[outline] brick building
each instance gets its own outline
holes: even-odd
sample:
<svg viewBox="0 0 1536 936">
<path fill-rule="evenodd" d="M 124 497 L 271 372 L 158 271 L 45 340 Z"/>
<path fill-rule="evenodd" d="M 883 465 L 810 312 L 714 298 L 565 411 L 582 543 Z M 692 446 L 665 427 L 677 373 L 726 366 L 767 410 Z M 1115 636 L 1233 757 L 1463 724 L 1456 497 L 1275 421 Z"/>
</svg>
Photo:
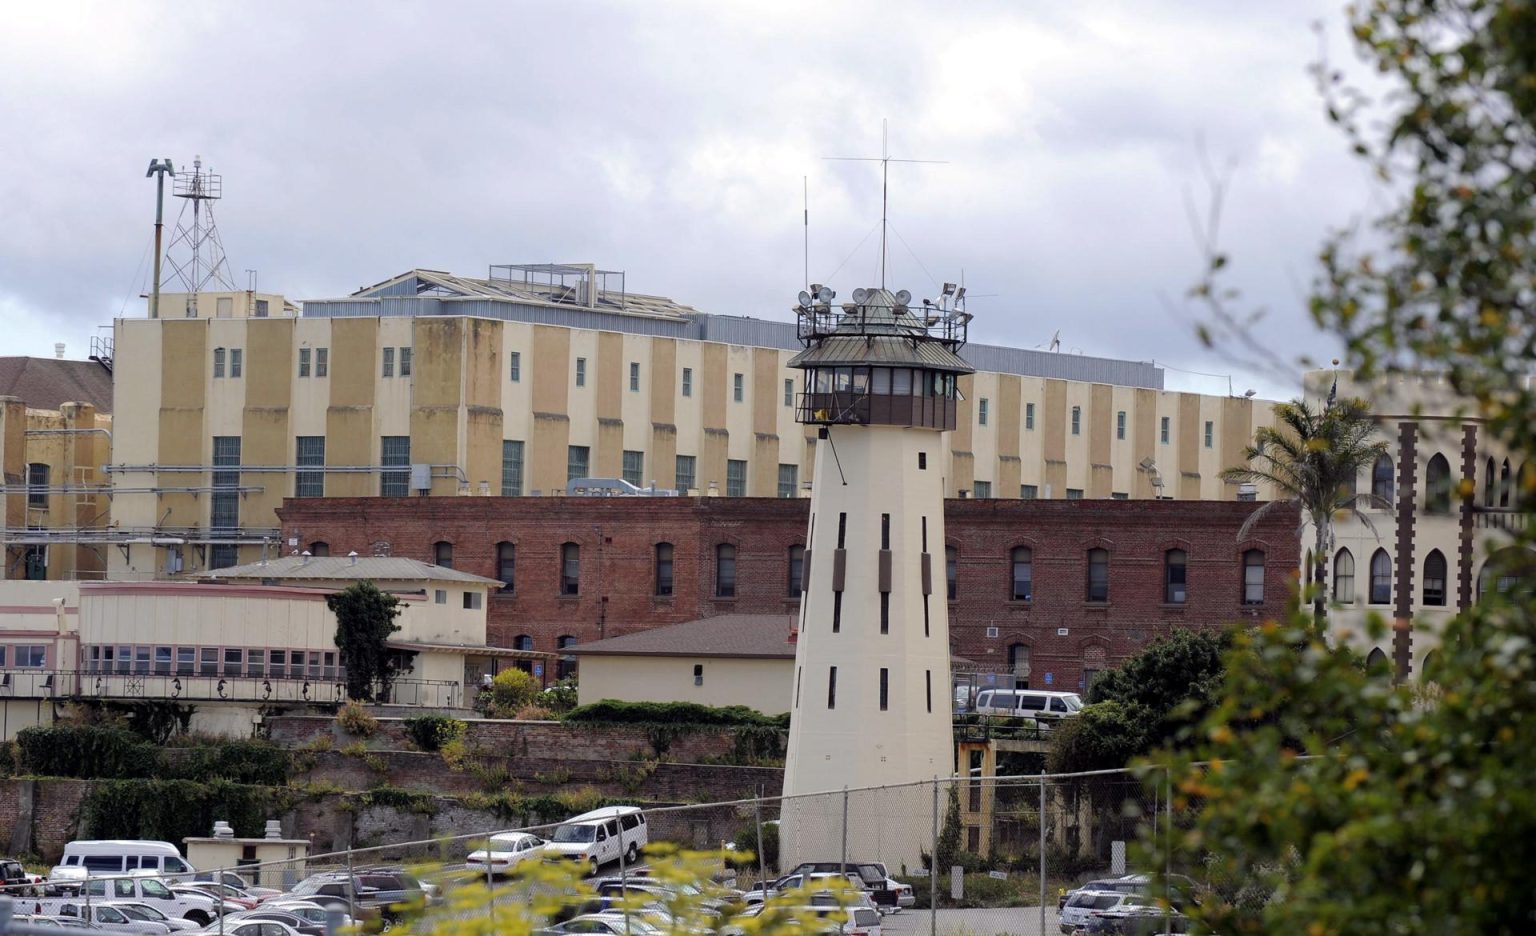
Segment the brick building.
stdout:
<svg viewBox="0 0 1536 936">
<path fill-rule="evenodd" d="M 550 498 L 444 497 L 288 499 L 279 511 L 286 552 L 411 556 L 511 583 L 492 595 L 488 612 L 488 644 L 545 651 L 723 613 L 794 614 L 798 611 L 799 560 L 807 525 L 809 500 L 759 498 Z M 946 566 L 951 585 L 950 628 L 953 653 L 992 671 L 1014 670 L 1037 686 L 1075 688 L 1093 671 L 1114 665 L 1171 628 L 1213 626 L 1280 615 L 1296 575 L 1301 551 L 1296 510 L 1276 509 L 1240 543 L 1236 533 L 1258 504 L 1241 502 L 1078 500 L 1073 501 L 951 500 L 946 502 Z"/>
</svg>

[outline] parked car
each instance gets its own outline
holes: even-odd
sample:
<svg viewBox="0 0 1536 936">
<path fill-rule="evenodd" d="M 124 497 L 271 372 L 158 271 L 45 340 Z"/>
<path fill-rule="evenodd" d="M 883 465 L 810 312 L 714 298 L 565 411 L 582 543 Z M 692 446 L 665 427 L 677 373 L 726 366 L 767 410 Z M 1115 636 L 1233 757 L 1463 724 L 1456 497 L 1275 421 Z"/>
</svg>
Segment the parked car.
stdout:
<svg viewBox="0 0 1536 936">
<path fill-rule="evenodd" d="M 1065 905 L 1059 912 L 1059 926 L 1062 933 L 1071 934 L 1081 925 L 1087 922 L 1093 913 L 1147 905 L 1150 899 L 1143 895 L 1109 890 L 1080 890 L 1070 895 Z"/>
<path fill-rule="evenodd" d="M 144 873 L 160 876 L 186 875 L 195 871 L 182 857 L 176 846 L 168 842 L 147 840 L 77 840 L 66 844 L 60 863 L 49 872 L 48 879 L 54 890 L 61 891 L 71 888 L 86 877 Z"/>
<path fill-rule="evenodd" d="M 828 891 L 845 887 L 856 895 L 856 901 L 874 906 L 870 891 L 857 873 L 817 872 L 799 872 L 786 875 L 772 882 L 760 884 L 742 895 L 742 901 L 748 904 L 758 903 L 783 893 L 801 888 L 813 891 Z"/>
<path fill-rule="evenodd" d="M 14 895 L 24 890 L 26 886 L 42 884 L 45 877 L 27 872 L 23 864 L 15 859 L 0 859 L 0 884 L 7 888 L 6 893 Z"/>
<path fill-rule="evenodd" d="M 227 933 L 232 926 L 248 922 L 275 922 L 280 923 L 306 936 L 326 936 L 326 928 L 323 922 L 317 923 L 303 918 L 291 912 L 275 909 L 260 908 L 255 910 L 244 911 L 230 915 L 222 921 L 222 929 Z"/>
<path fill-rule="evenodd" d="M 1029 716 L 1042 720 L 1062 719 L 1077 714 L 1084 705 L 1078 693 L 1027 689 L 999 689 L 987 688 L 980 691 L 976 696 L 974 710 L 980 714 L 1016 716 Z"/>
<path fill-rule="evenodd" d="M 1069 891 L 1061 893 L 1058 898 L 1058 910 L 1062 908 L 1071 894 L 1086 890 L 1113 891 L 1121 893 L 1161 896 L 1152 892 L 1156 879 L 1154 875 L 1144 872 L 1127 874 L 1117 877 L 1092 880 Z M 1175 909 L 1180 909 L 1187 903 L 1194 902 L 1198 887 L 1194 879 L 1181 875 L 1172 875 L 1169 879 L 1170 901 Z"/>
<path fill-rule="evenodd" d="M 156 908 L 144 903 L 125 901 L 112 901 L 103 905 L 118 908 L 132 918 L 166 924 L 173 933 L 192 931 L 199 928 L 199 924 L 187 919 L 169 917 Z"/>
<path fill-rule="evenodd" d="M 191 883 L 205 882 L 221 884 L 253 899 L 257 902 L 283 893 L 279 889 L 254 886 L 237 873 L 226 871 L 197 871 L 191 877 Z"/>
<path fill-rule="evenodd" d="M 571 818 L 559 826 L 544 847 L 544 858 L 551 860 L 573 860 L 587 863 L 590 874 L 595 875 L 601 867 L 622 857 L 630 864 L 637 863 L 640 851 L 648 844 L 648 824 L 642 810 L 633 806 L 613 806 L 590 811 Z"/>
<path fill-rule="evenodd" d="M 1165 933 L 1184 934 L 1189 932 L 1189 918 L 1174 911 L 1168 919 L 1163 912 L 1154 908 L 1134 908 L 1126 910 L 1094 911 L 1086 922 L 1077 926 L 1071 936 L 1158 936 Z"/>
<path fill-rule="evenodd" d="M 175 893 L 162 881 L 147 877 L 120 877 L 108 879 L 92 877 L 76 883 L 76 890 L 84 893 L 68 898 L 45 897 L 39 903 L 45 913 L 64 913 L 63 907 L 83 904 L 87 895 L 91 904 L 124 901 L 147 904 L 159 910 L 168 917 L 189 920 L 199 926 L 205 926 L 219 915 L 218 905 L 212 897 L 198 893 Z"/>
<path fill-rule="evenodd" d="M 313 923 L 325 926 L 333 909 L 339 911 L 342 915 L 340 921 L 340 926 L 350 926 L 354 920 L 346 912 L 343 906 L 330 907 L 316 900 L 279 897 L 265 902 L 261 905 L 263 909 L 273 909 L 286 911 Z"/>
<path fill-rule="evenodd" d="M 915 896 L 909 886 L 897 882 L 891 878 L 885 865 L 879 862 L 804 862 L 791 870 L 790 874 L 810 872 L 834 872 L 841 870 L 846 873 L 858 875 L 864 889 L 868 890 L 871 899 L 876 906 L 894 910 L 912 906 L 915 902 Z"/>
<path fill-rule="evenodd" d="M 73 917 L 90 923 L 102 930 L 141 934 L 145 936 L 169 936 L 173 931 L 169 924 L 135 917 L 116 907 L 93 902 L 89 905 L 72 901 L 60 907 L 57 914 L 61 917 Z"/>
<path fill-rule="evenodd" d="M 514 874 L 523 863 L 540 861 L 544 855 L 545 841 L 537 836 L 528 833 L 508 832 L 491 836 L 485 848 L 471 852 L 466 859 L 467 868 L 483 874 L 488 873 L 493 877 Z"/>
<path fill-rule="evenodd" d="M 210 882 L 187 884 L 170 884 L 170 890 L 175 894 L 194 894 L 204 896 L 214 900 L 216 909 L 221 905 L 226 913 L 255 908 L 257 901 L 240 893 L 233 888 Z"/>
<path fill-rule="evenodd" d="M 241 923 L 223 931 L 223 936 L 299 936 L 298 932 L 291 927 L 281 922 L 268 920 L 260 921 L 253 920 Z M 203 932 L 211 935 L 215 931 L 205 930 Z"/>
<path fill-rule="evenodd" d="M 616 911 L 606 911 L 601 913 L 581 915 L 563 923 L 555 924 L 534 931 L 535 936 L 562 936 L 566 934 L 602 934 L 606 936 L 662 936 L 666 932 L 636 915 L 629 915 Z"/>
</svg>

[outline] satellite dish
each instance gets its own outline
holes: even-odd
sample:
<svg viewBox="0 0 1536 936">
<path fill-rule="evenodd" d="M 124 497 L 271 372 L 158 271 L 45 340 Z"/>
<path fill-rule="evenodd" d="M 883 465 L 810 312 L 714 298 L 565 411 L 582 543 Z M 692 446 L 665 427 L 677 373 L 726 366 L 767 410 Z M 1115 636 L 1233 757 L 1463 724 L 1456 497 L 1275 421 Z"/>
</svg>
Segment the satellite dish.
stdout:
<svg viewBox="0 0 1536 936">
<path fill-rule="evenodd" d="M 816 297 L 820 302 L 829 303 L 835 297 L 835 293 L 830 287 L 822 286 L 817 292 Z"/>
<path fill-rule="evenodd" d="M 810 305 L 812 301 L 812 298 L 809 292 L 803 290 L 798 293 L 798 302 L 800 307 L 806 307 Z"/>
<path fill-rule="evenodd" d="M 869 290 L 862 288 L 855 288 L 852 294 L 852 297 L 855 303 L 862 304 L 869 298 Z"/>
<path fill-rule="evenodd" d="M 907 290 L 903 289 L 898 291 L 895 295 L 896 300 L 899 305 L 905 305 L 909 304 L 912 298 L 912 294 Z"/>
</svg>

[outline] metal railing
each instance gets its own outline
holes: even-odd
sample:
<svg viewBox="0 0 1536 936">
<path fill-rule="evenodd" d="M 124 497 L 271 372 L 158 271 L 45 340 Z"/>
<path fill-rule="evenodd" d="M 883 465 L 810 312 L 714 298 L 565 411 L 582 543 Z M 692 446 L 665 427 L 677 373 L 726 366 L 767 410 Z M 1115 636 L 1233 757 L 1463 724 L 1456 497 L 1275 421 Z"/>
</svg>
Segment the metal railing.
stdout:
<svg viewBox="0 0 1536 936">
<path fill-rule="evenodd" d="M 257 675 L 14 669 L 0 672 L 0 698 L 210 701 L 332 704 L 345 702 L 348 698 L 344 672 L 333 666 L 334 672 L 310 676 Z M 375 697 L 380 704 L 433 708 L 459 708 L 466 704 L 462 684 L 456 681 L 407 679 L 394 679 L 386 692 L 375 686 Z"/>
</svg>

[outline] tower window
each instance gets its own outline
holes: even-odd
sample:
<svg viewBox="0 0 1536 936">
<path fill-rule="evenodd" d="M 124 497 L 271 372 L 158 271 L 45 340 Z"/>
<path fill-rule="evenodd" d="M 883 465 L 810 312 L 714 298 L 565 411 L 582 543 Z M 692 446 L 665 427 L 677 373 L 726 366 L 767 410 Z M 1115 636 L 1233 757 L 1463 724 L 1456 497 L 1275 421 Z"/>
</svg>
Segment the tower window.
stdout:
<svg viewBox="0 0 1536 936">
<path fill-rule="evenodd" d="M 881 711 L 888 711 L 889 695 L 889 668 L 881 668 L 879 682 L 879 706 Z"/>
<path fill-rule="evenodd" d="M 560 594 L 566 596 L 579 595 L 580 563 L 580 546 L 575 543 L 567 542 L 562 545 L 561 550 Z"/>
<path fill-rule="evenodd" d="M 829 671 L 827 705 L 828 709 L 835 709 L 836 701 L 837 675 L 837 666 L 830 666 Z"/>
<path fill-rule="evenodd" d="M 1265 554 L 1260 550 L 1248 550 L 1243 555 L 1244 578 L 1243 591 L 1243 605 L 1255 605 L 1264 603 Z"/>
<path fill-rule="evenodd" d="M 1087 555 L 1088 571 L 1085 601 L 1100 603 L 1108 601 L 1108 574 L 1109 552 L 1102 548 L 1089 549 Z"/>
</svg>

